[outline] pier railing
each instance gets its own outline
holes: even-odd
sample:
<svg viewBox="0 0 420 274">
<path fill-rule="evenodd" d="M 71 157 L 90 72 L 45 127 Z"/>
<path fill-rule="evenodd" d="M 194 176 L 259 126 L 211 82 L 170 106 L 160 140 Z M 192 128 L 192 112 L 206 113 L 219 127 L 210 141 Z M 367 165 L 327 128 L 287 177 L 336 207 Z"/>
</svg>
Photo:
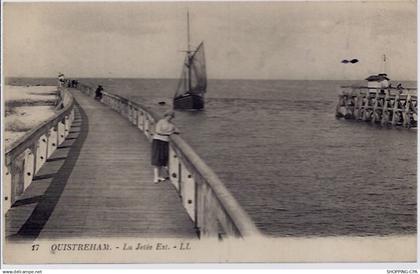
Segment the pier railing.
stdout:
<svg viewBox="0 0 420 274">
<path fill-rule="evenodd" d="M 4 166 L 3 175 L 3 211 L 5 215 L 12 205 L 30 184 L 35 175 L 51 155 L 65 139 L 69 133 L 71 125 L 74 119 L 74 101 L 72 96 L 65 90 L 60 91 L 62 101 L 58 104 L 63 107 L 58 113 L 46 121 L 29 131 L 23 136 L 16 141 L 5 148 Z"/>
<path fill-rule="evenodd" d="M 336 117 L 341 118 L 359 120 L 375 123 L 379 123 L 383 126 L 392 125 L 390 126 L 417 127 L 417 99 L 416 88 L 378 88 L 363 86 L 342 86 L 339 91 L 338 102 L 336 108 Z"/>
<path fill-rule="evenodd" d="M 200 237 L 242 237 L 242 238 L 259 235 L 259 231 L 248 215 L 238 203 L 215 173 L 205 163 L 189 145 L 178 135 L 171 135 L 170 140 L 169 163 L 168 170 L 171 182 L 177 191 L 182 201 L 184 208 L 193 222 Z M 123 97 L 105 92 L 102 92 L 102 97 L 101 102 L 109 106 L 126 118 L 135 126 L 145 134 L 149 141 L 153 139 L 154 127 L 160 116 L 148 108 L 142 105 L 131 101 Z M 85 85 L 80 85 L 79 89 L 87 95 L 94 96 L 93 89 Z"/>
</svg>

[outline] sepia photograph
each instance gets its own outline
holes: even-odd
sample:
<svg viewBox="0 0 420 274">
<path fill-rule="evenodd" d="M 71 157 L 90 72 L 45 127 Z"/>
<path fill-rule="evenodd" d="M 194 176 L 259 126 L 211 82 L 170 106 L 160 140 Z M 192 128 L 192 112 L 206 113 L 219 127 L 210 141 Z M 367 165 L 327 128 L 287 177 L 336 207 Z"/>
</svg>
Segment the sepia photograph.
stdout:
<svg viewBox="0 0 420 274">
<path fill-rule="evenodd" d="M 417 263 L 417 1 L 344 1 L 269 1 L 99 2 L 2 2 L 2 222 L 2 258 L 5 265 L 46 264 L 244 263 Z"/>
</svg>

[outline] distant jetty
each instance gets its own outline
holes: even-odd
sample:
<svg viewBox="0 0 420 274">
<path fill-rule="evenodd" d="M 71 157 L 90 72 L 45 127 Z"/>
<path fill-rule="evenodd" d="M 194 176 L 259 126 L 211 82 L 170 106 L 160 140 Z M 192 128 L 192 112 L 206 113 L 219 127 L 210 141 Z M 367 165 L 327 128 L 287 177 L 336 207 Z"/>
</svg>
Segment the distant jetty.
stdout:
<svg viewBox="0 0 420 274">
<path fill-rule="evenodd" d="M 336 117 L 341 118 L 365 121 L 384 126 L 401 126 L 407 128 L 417 128 L 417 97 L 416 92 L 416 88 L 400 88 L 389 87 L 385 88 L 365 86 L 341 86 L 336 109 Z"/>
<path fill-rule="evenodd" d="M 360 120 L 383 126 L 401 126 L 407 128 L 417 128 L 417 88 L 404 88 L 401 83 L 395 87 L 391 87 L 390 80 L 385 72 L 376 75 L 372 75 L 366 78 L 367 86 L 341 86 L 340 88 L 336 110 L 336 117 L 348 119 Z M 384 61 L 386 60 L 384 55 Z"/>
</svg>

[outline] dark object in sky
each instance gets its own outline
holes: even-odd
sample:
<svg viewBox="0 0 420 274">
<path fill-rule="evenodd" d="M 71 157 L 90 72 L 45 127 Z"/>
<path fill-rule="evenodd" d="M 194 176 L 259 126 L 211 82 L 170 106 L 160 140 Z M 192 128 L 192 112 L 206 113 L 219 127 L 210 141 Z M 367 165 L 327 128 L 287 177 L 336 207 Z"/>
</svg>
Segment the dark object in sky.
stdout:
<svg viewBox="0 0 420 274">
<path fill-rule="evenodd" d="M 163 101 L 161 101 L 157 103 L 160 105 L 165 105 L 167 103 Z"/>
<path fill-rule="evenodd" d="M 344 59 L 344 60 L 341 61 L 341 63 L 348 64 L 346 63 L 350 63 L 354 64 L 359 62 L 359 60 L 357 59 L 353 59 L 349 61 L 349 60 Z"/>
</svg>

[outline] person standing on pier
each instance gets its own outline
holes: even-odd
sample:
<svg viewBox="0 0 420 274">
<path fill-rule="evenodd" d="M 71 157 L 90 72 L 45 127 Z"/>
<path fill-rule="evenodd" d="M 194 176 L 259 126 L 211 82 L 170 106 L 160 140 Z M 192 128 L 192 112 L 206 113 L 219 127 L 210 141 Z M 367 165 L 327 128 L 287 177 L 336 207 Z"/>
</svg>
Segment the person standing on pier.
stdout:
<svg viewBox="0 0 420 274">
<path fill-rule="evenodd" d="M 58 86 L 60 87 L 64 87 L 65 82 L 65 78 L 63 73 L 59 73 L 58 78 Z"/>
<path fill-rule="evenodd" d="M 379 81 L 381 90 L 380 91 L 381 94 L 385 94 L 385 93 L 389 94 L 389 89 L 390 85 L 389 80 L 391 79 L 387 78 L 387 74 L 383 73 L 382 74 L 378 74 L 378 75 L 380 78 L 380 80 Z"/>
<path fill-rule="evenodd" d="M 102 92 L 104 90 L 102 86 L 100 85 L 99 84 L 95 92 L 95 99 L 99 101 L 101 100 L 103 95 Z"/>
<path fill-rule="evenodd" d="M 65 85 L 65 79 L 64 74 L 60 73 L 58 75 L 58 80 L 57 95 L 56 102 L 55 104 L 57 108 L 61 108 L 63 97 L 63 89 L 62 89 Z"/>
<path fill-rule="evenodd" d="M 153 137 L 152 144 L 152 157 L 151 162 L 154 167 L 154 183 L 157 183 L 161 181 L 168 179 L 167 175 L 163 177 L 159 175 L 164 171 L 168 174 L 167 170 L 162 169 L 167 169 L 169 154 L 169 136 L 172 134 L 179 134 L 179 132 L 171 122 L 175 116 L 175 112 L 171 110 L 166 112 L 163 118 L 158 121 L 155 127 L 155 133 Z"/>
</svg>

